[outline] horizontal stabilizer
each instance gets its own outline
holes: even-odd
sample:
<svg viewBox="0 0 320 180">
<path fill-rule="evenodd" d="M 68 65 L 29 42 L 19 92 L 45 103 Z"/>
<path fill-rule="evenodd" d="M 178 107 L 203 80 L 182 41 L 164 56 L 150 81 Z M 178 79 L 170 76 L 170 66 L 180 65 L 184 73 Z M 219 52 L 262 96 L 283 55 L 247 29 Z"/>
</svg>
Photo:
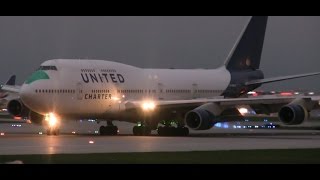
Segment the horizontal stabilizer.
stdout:
<svg viewBox="0 0 320 180">
<path fill-rule="evenodd" d="M 245 83 L 245 85 L 251 85 L 262 84 L 274 82 L 286 80 L 293 79 L 301 78 L 311 76 L 319 75 L 320 73 L 320 72 L 315 72 L 317 73 L 310 73 L 297 75 L 285 76 L 272 78 L 268 78 L 255 80 L 250 81 Z"/>
</svg>

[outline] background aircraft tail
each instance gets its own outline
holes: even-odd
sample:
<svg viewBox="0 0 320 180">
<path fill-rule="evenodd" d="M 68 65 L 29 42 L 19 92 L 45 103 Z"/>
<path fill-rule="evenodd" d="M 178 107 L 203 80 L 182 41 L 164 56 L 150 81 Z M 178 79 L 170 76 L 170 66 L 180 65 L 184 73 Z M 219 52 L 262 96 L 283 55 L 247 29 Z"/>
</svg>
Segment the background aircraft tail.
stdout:
<svg viewBox="0 0 320 180">
<path fill-rule="evenodd" d="M 231 72 L 233 71 L 254 70 L 259 69 L 261 56 L 263 47 L 264 40 L 267 24 L 268 16 L 253 16 L 250 20 L 247 25 L 242 32 L 240 36 L 230 53 L 225 63 L 226 68 Z"/>
<path fill-rule="evenodd" d="M 16 75 L 14 75 L 10 76 L 10 77 L 6 83 L 5 84 L 5 85 L 9 85 L 14 86 L 15 84 L 16 79 Z"/>
</svg>

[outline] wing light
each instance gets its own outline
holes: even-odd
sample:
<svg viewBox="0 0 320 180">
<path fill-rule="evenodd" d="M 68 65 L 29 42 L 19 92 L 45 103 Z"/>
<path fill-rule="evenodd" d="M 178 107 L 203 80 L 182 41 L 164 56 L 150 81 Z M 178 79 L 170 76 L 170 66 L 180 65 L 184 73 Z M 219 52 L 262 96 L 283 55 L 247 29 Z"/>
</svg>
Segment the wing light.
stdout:
<svg viewBox="0 0 320 180">
<path fill-rule="evenodd" d="M 243 107 L 244 108 L 240 108 L 238 109 L 241 115 L 244 115 L 249 113 L 248 109 Z"/>
</svg>

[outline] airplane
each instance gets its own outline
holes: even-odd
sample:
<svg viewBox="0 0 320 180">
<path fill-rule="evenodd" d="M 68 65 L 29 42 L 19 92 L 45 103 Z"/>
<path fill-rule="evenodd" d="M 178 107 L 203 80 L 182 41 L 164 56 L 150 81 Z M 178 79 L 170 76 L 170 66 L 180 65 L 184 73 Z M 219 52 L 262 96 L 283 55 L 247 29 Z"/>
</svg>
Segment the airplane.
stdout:
<svg viewBox="0 0 320 180">
<path fill-rule="evenodd" d="M 9 87 L 20 88 L 20 86 L 17 86 L 15 83 L 16 79 L 16 75 L 11 75 L 7 81 L 4 85 L 0 85 L 0 109 L 3 110 L 1 109 L 6 109 L 7 107 L 7 103 L 11 100 L 18 98 L 18 93 L 14 92 L 13 93 L 11 92 L 5 91 L 1 89 L 5 84 L 7 88 Z"/>
<path fill-rule="evenodd" d="M 43 62 L 40 66 L 24 83 L 21 88 L 13 88 L 5 85 L 1 89 L 19 93 L 19 98 L 12 100 L 8 103 L 8 111 L 14 115 L 27 116 L 33 123 L 46 125 L 48 135 L 59 135 L 59 128 L 62 122 L 67 119 L 77 119 L 92 118 L 107 121 L 107 126 L 101 126 L 99 130 L 101 135 L 116 135 L 119 128 L 112 123 L 116 120 L 137 123 L 133 128 L 133 135 L 148 136 L 155 129 L 160 136 L 188 136 L 189 128 L 195 130 L 207 130 L 213 127 L 215 123 L 230 121 L 241 115 L 235 108 L 240 105 L 245 105 L 249 106 L 258 113 L 278 113 L 280 121 L 287 125 L 293 125 L 300 124 L 308 119 L 310 111 L 319 107 L 319 99 L 305 96 L 295 97 L 267 97 L 247 98 L 243 95 L 261 86 L 262 84 L 311 76 L 319 75 L 320 72 L 272 78 L 264 78 L 263 71 L 259 69 L 268 18 L 267 16 L 252 16 L 228 56 L 223 65 L 215 69 L 144 69 L 112 61 L 96 60 L 54 59 Z"/>
<path fill-rule="evenodd" d="M 15 92 L 11 92 L 5 91 L 1 89 L 4 85 L 0 84 L 0 120 L 0 124 L 7 123 L 28 123 L 28 121 L 24 120 L 20 117 L 18 116 L 14 116 L 14 117 L 7 112 L 7 104 L 12 100 L 19 98 L 19 94 Z M 11 75 L 5 84 L 6 85 L 5 86 L 13 88 L 20 88 L 21 86 L 15 84 L 16 76 L 17 75 Z"/>
</svg>

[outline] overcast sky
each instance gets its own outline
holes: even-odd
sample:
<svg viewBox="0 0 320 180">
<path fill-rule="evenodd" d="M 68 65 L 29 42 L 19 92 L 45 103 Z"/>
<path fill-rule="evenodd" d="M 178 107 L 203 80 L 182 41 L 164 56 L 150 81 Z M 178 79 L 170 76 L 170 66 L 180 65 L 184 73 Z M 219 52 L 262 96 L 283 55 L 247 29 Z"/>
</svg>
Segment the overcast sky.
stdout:
<svg viewBox="0 0 320 180">
<path fill-rule="evenodd" d="M 50 59 L 63 58 L 112 60 L 140 67 L 157 68 L 215 68 L 223 64 L 225 59 L 244 26 L 250 17 L 242 16 L 182 17 L 74 17 L 0 17 L 0 55 L 1 59 L 0 74 L 0 81 L 5 82 L 11 74 L 17 74 L 17 83 L 21 83 L 44 61 Z M 320 17 L 284 17 L 273 16 L 269 18 L 262 57 L 261 68 L 264 72 L 266 77 L 278 76 L 320 71 Z M 282 89 L 303 89 L 320 90 L 320 76 L 263 85 L 263 89 L 275 90 Z"/>
</svg>

